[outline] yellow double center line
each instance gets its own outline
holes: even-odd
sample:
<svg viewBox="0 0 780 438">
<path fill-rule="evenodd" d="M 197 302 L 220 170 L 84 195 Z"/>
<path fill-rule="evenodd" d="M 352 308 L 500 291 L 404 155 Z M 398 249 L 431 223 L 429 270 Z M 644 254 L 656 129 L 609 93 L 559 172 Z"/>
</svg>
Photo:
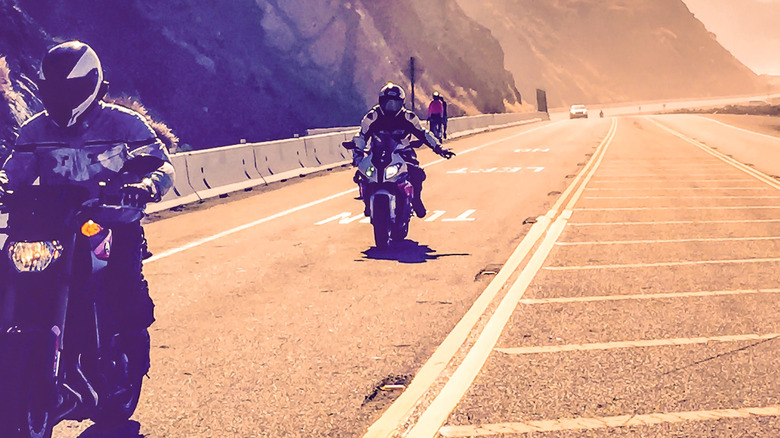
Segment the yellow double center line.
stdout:
<svg viewBox="0 0 780 438">
<path fill-rule="evenodd" d="M 605 153 L 615 134 L 617 127 L 617 119 L 613 119 L 609 132 L 587 164 L 559 198 L 548 213 L 539 218 L 496 276 L 461 320 L 424 365 L 403 393 L 368 430 L 364 438 L 391 437 L 403 425 L 424 396 L 431 388 L 464 343 L 494 298 L 505 286 L 512 275 L 534 248 L 541 237 L 545 237 L 488 322 L 478 339 L 442 390 L 423 413 L 407 436 L 412 437 L 433 437 L 469 387 L 489 356 L 510 317 L 531 281 L 539 270 L 570 217 L 573 205 L 582 194 L 586 185 L 603 159 Z M 560 210 L 568 198 L 565 210 Z"/>
</svg>

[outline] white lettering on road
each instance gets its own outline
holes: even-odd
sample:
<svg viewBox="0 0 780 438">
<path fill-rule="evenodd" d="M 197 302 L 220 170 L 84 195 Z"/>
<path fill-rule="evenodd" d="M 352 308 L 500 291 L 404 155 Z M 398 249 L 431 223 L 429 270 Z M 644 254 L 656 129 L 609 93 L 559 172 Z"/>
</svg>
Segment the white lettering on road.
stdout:
<svg viewBox="0 0 780 438">
<path fill-rule="evenodd" d="M 517 149 L 513 152 L 520 153 L 535 153 L 540 152 L 545 153 L 550 151 L 550 149 L 548 148 L 536 148 L 532 149 Z"/>
<path fill-rule="evenodd" d="M 370 223 L 370 218 L 366 217 L 363 213 L 354 214 L 349 212 L 345 212 L 333 216 L 315 223 L 317 226 L 335 222 L 341 225 L 351 224 L 357 222 L 366 224 Z M 474 214 L 477 210 L 470 209 L 453 218 L 449 218 L 441 219 L 442 222 L 469 222 L 477 220 L 470 216 Z M 448 212 L 434 209 L 425 219 L 425 222 L 432 222 L 438 220 Z"/>
<path fill-rule="evenodd" d="M 365 214 L 361 213 L 353 216 L 352 213 L 346 212 L 334 216 L 316 223 L 315 225 L 322 225 L 331 222 L 336 221 L 340 224 L 348 224 L 365 218 Z"/>
<path fill-rule="evenodd" d="M 430 212 L 426 218 L 425 217 L 425 222 L 431 222 L 436 220 L 442 216 L 446 213 L 446 211 L 442 211 L 436 210 L 431 212 Z"/>
<path fill-rule="evenodd" d="M 467 210 L 467 211 L 457 217 L 453 219 L 444 219 L 441 221 L 446 222 L 458 222 L 473 221 L 476 219 L 474 218 L 470 218 L 470 216 L 477 211 L 475 210 Z"/>
</svg>

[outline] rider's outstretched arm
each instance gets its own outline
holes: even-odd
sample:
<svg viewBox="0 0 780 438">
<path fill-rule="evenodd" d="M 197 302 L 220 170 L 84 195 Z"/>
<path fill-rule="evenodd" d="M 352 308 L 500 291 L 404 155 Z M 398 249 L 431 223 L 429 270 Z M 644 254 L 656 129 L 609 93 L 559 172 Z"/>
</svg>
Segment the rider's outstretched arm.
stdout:
<svg viewBox="0 0 780 438">
<path fill-rule="evenodd" d="M 421 140 L 432 149 L 436 151 L 441 148 L 438 139 L 428 130 L 423 127 L 415 113 L 405 110 L 404 115 L 408 123 L 412 125 L 411 133 L 416 137 Z"/>
</svg>

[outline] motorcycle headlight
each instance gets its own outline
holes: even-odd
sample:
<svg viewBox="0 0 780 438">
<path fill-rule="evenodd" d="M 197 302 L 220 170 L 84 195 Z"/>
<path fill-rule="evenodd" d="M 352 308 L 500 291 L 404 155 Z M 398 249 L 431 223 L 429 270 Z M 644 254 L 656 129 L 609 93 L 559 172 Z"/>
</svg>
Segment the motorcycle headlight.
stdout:
<svg viewBox="0 0 780 438">
<path fill-rule="evenodd" d="M 46 269 L 49 265 L 60 257 L 63 252 L 63 246 L 57 241 L 45 241 L 43 242 L 16 242 L 9 245 L 8 255 L 15 268 L 19 272 L 40 272 Z"/>
<path fill-rule="evenodd" d="M 400 170 L 400 165 L 392 165 L 394 166 L 390 166 L 385 169 L 385 179 L 389 179 L 392 178 L 398 174 Z"/>
<path fill-rule="evenodd" d="M 372 177 L 375 172 L 375 168 L 373 166 L 369 166 L 366 170 L 366 172 L 365 172 L 368 177 Z"/>
</svg>

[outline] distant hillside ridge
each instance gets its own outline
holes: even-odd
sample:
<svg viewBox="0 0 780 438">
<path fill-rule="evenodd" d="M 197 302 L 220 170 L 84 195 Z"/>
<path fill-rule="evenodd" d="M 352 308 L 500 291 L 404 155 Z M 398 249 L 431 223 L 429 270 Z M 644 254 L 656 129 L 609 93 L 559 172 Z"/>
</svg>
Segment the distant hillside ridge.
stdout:
<svg viewBox="0 0 780 438">
<path fill-rule="evenodd" d="M 456 0 L 467 14 L 489 29 L 500 42 L 506 54 L 506 68 L 512 72 L 518 88 L 525 96 L 535 88 L 545 88 L 551 107 L 578 103 L 601 103 L 746 94 L 766 91 L 764 83 L 718 43 L 713 35 L 693 15 L 681 0 Z"/>
</svg>

